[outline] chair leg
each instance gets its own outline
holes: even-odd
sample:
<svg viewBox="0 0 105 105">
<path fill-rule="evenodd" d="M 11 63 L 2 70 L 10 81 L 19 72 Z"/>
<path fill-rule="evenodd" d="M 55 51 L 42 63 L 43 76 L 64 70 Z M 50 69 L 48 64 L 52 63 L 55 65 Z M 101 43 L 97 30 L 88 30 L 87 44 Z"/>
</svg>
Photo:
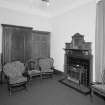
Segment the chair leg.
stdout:
<svg viewBox="0 0 105 105">
<path fill-rule="evenodd" d="M 9 95 L 10 97 L 12 93 L 11 94 L 11 90 L 10 88 Z"/>
<path fill-rule="evenodd" d="M 43 74 L 41 72 L 40 75 L 41 81 L 43 78 Z"/>
<path fill-rule="evenodd" d="M 12 92 L 12 87 L 8 86 L 9 96 L 11 96 Z"/>
<path fill-rule="evenodd" d="M 27 91 L 28 91 L 27 87 L 27 83 L 26 83 L 23 85 L 26 90 Z"/>
<path fill-rule="evenodd" d="M 93 101 L 93 95 L 94 93 L 92 88 L 91 90 L 90 97 L 92 103 Z"/>
<path fill-rule="evenodd" d="M 51 77 L 53 77 L 53 73 L 44 73 L 46 74 L 41 74 L 41 79 L 53 78 Z"/>
<path fill-rule="evenodd" d="M 53 73 L 51 73 L 51 78 L 53 78 Z"/>
<path fill-rule="evenodd" d="M 28 83 L 26 84 L 31 85 L 31 83 L 32 77 L 30 75 L 28 78 Z"/>
<path fill-rule="evenodd" d="M 48 78 L 53 78 L 53 73 L 49 73 L 48 76 Z"/>
<path fill-rule="evenodd" d="M 25 89 L 26 87 L 27 89 L 26 83 L 23 85 Z"/>
</svg>

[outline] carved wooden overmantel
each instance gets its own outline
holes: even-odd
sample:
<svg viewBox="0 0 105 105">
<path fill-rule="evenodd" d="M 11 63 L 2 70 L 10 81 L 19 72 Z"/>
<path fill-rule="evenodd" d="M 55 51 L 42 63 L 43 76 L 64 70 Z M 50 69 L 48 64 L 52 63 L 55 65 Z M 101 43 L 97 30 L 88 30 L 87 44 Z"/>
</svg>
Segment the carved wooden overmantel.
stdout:
<svg viewBox="0 0 105 105">
<path fill-rule="evenodd" d="M 89 54 L 91 54 L 91 42 L 85 42 L 84 37 L 84 36 L 79 33 L 77 33 L 73 35 L 72 38 L 72 39 L 71 43 L 65 43 L 65 49 L 75 49 L 80 50 L 78 49 L 83 50 L 88 50 Z"/>
<path fill-rule="evenodd" d="M 64 66 L 64 70 L 66 77 L 64 80 L 65 83 L 70 86 L 75 88 L 83 93 L 85 93 L 85 94 L 90 92 L 90 85 L 92 78 L 92 61 L 91 46 L 91 42 L 86 42 L 84 39 L 84 35 L 79 34 L 81 33 L 77 33 L 72 36 L 72 41 L 69 43 L 65 43 L 65 49 L 64 47 L 65 53 Z"/>
</svg>

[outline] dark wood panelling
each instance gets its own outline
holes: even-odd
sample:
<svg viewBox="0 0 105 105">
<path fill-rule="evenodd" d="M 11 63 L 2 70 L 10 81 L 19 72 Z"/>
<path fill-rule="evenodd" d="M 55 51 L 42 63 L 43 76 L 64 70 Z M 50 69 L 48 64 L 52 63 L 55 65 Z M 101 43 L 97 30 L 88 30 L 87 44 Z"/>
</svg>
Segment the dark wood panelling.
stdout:
<svg viewBox="0 0 105 105">
<path fill-rule="evenodd" d="M 38 31 L 32 31 L 32 28 L 28 27 L 18 26 L 12 25 L 2 24 L 3 30 L 2 40 L 3 39 L 2 45 L 3 59 L 3 64 L 5 64 L 5 63 L 17 60 L 21 60 L 20 61 L 25 63 L 28 60 L 32 58 L 41 58 L 50 57 L 50 32 Z"/>
<path fill-rule="evenodd" d="M 7 63 L 8 62 L 19 60 L 22 62 L 26 62 L 24 61 L 28 58 L 31 58 L 29 54 L 30 49 L 31 50 L 29 46 L 30 46 L 30 42 L 29 44 L 30 41 L 29 36 L 31 36 L 32 32 L 32 28 L 25 27 L 19 26 L 10 25 L 2 24 L 3 30 L 3 36 L 2 34 L 3 40 L 3 52 L 2 50 L 3 54 L 3 64 Z"/>
<path fill-rule="evenodd" d="M 33 31 L 32 34 L 32 57 L 35 58 L 39 58 L 50 57 L 50 34 L 51 33 L 47 32 Z"/>
<path fill-rule="evenodd" d="M 11 45 L 11 58 L 12 62 L 14 60 L 19 60 L 23 62 L 24 62 L 24 35 L 22 31 L 22 30 L 17 29 L 19 30 L 15 29 L 13 29 L 13 31 L 11 39 L 12 44 Z"/>
</svg>

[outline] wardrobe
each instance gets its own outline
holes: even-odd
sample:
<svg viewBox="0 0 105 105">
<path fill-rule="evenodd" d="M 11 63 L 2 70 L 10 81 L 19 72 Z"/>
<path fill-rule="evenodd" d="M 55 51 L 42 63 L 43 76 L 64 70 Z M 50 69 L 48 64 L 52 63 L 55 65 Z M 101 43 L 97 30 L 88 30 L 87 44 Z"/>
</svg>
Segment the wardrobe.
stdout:
<svg viewBox="0 0 105 105">
<path fill-rule="evenodd" d="M 50 57 L 50 32 L 34 30 L 33 31 L 32 27 L 16 26 L 14 25 L 2 24 L 2 50 L 3 60 L 3 64 L 7 64 L 6 63 L 18 60 L 24 63 L 28 60 L 34 58 L 32 59 L 39 58 Z"/>
</svg>

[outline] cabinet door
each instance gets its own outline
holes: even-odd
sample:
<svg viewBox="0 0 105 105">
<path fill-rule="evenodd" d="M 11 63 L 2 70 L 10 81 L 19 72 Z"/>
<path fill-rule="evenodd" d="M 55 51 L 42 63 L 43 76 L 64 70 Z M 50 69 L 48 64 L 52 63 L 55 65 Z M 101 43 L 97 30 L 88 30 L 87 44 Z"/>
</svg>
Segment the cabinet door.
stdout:
<svg viewBox="0 0 105 105">
<path fill-rule="evenodd" d="M 2 48 L 3 58 L 3 62 L 2 63 L 4 64 L 11 61 L 11 40 L 12 28 L 10 27 L 3 27 L 2 36 Z M 7 35 L 7 33 L 8 33 L 8 34 Z"/>
<path fill-rule="evenodd" d="M 46 32 L 37 31 L 33 31 L 32 36 L 32 57 L 35 58 L 39 58 L 50 57 L 50 33 Z"/>
<path fill-rule="evenodd" d="M 24 34 L 25 34 L 24 37 L 25 35 L 24 39 L 25 38 L 24 44 L 24 48 L 25 54 L 24 52 L 25 56 L 24 54 L 25 58 L 25 62 L 30 59 L 32 58 L 32 30 L 26 30 Z"/>
<path fill-rule="evenodd" d="M 44 36 L 43 34 L 41 38 L 40 49 L 40 53 L 41 57 L 50 57 L 50 39 L 49 34 L 44 34 Z"/>
<path fill-rule="evenodd" d="M 24 58 L 25 56 L 24 53 L 25 55 L 24 48 L 24 42 L 25 44 L 24 40 L 25 42 L 24 37 L 24 31 L 20 29 L 16 28 L 14 29 L 13 30 L 13 31 L 11 39 L 11 44 L 12 42 L 11 47 L 11 60 L 14 61 L 18 60 L 22 62 L 24 62 Z"/>
</svg>

